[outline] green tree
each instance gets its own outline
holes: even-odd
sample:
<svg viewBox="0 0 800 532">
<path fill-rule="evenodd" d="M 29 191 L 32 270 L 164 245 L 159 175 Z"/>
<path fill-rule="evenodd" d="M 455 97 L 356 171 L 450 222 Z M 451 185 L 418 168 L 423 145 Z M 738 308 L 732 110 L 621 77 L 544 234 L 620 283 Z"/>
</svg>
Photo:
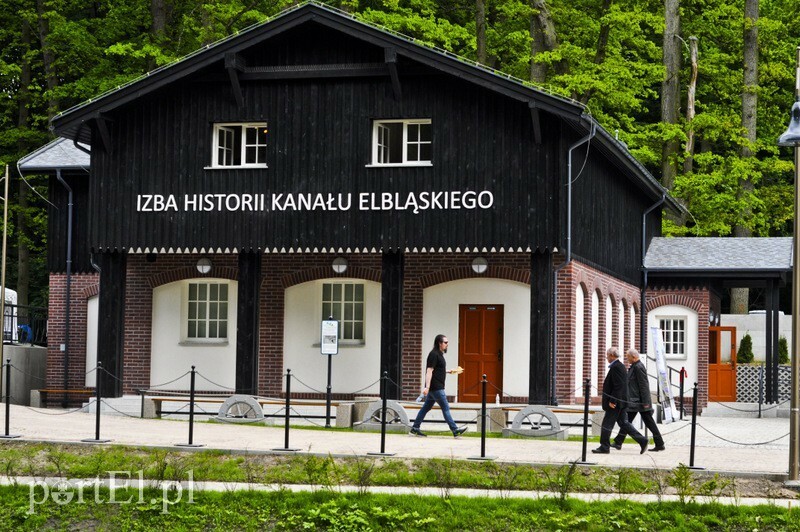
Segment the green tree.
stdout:
<svg viewBox="0 0 800 532">
<path fill-rule="evenodd" d="M 778 346 L 778 360 L 779 364 L 789 364 L 790 360 L 789 356 L 788 343 L 786 337 L 780 335 Z"/>
<path fill-rule="evenodd" d="M 749 363 L 753 361 L 754 357 L 752 346 L 752 339 L 748 332 L 743 337 L 740 343 L 739 348 L 737 352 L 737 363 Z"/>
</svg>

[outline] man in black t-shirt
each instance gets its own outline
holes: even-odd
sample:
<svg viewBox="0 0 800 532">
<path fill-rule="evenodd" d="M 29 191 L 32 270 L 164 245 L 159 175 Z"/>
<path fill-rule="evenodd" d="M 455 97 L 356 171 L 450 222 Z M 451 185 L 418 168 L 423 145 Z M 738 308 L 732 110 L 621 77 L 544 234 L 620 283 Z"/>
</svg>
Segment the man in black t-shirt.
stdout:
<svg viewBox="0 0 800 532">
<path fill-rule="evenodd" d="M 458 427 L 451 416 L 449 405 L 445 391 L 445 378 L 447 373 L 456 374 L 463 372 L 461 367 L 451 370 L 447 370 L 444 354 L 447 352 L 448 340 L 446 336 L 440 334 L 435 337 L 433 349 L 428 356 L 426 366 L 425 385 L 422 391 L 425 401 L 414 422 L 410 433 L 419 436 L 427 436 L 419 428 L 429 410 L 433 407 L 434 403 L 438 403 L 454 437 L 458 437 L 466 431 L 466 427 Z"/>
</svg>

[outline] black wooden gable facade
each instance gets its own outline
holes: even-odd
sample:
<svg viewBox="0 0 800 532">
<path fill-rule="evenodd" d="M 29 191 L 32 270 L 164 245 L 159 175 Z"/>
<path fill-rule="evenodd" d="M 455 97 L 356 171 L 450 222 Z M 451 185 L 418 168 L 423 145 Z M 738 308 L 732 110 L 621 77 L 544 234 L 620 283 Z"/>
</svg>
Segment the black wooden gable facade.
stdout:
<svg viewBox="0 0 800 532">
<path fill-rule="evenodd" d="M 592 138 L 584 173 L 574 179 L 572 219 L 568 225 L 566 150 L 589 131 L 594 121 L 577 105 L 354 20 L 317 4 L 308 4 L 53 119 L 55 133 L 92 142 L 92 168 L 88 193 L 89 221 L 84 239 L 90 251 L 241 251 L 339 249 L 393 250 L 414 249 L 563 249 L 571 239 L 574 254 L 627 279 L 636 279 L 641 253 L 642 213 L 664 195 L 659 185 L 604 131 Z M 371 163 L 374 119 L 431 119 L 431 166 L 373 167 Z M 266 168 L 210 168 L 214 123 L 265 123 L 268 130 Z M 661 214 L 657 208 L 647 226 L 649 235 L 656 234 Z M 573 173 L 581 168 L 585 147 L 574 150 Z M 64 202 L 63 192 L 53 189 L 54 203 Z"/>
</svg>

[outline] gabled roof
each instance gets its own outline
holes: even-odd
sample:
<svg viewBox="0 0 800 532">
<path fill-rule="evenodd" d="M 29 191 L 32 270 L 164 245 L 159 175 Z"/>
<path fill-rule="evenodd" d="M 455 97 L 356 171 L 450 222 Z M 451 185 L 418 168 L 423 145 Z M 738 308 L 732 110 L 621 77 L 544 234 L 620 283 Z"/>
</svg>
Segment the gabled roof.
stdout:
<svg viewBox="0 0 800 532">
<path fill-rule="evenodd" d="M 756 274 L 765 275 L 786 273 L 792 271 L 792 237 L 756 238 L 734 237 L 689 237 L 675 238 L 659 237 L 653 239 L 647 251 L 644 265 L 648 272 L 679 276 L 711 274 L 716 276 L 725 275 L 740 277 Z"/>
<path fill-rule="evenodd" d="M 72 141 L 62 137 L 56 139 L 44 146 L 25 156 L 18 161 L 18 169 L 24 173 L 51 173 L 57 170 L 84 171 L 88 173 L 90 165 L 90 154 L 76 146 Z M 89 149 L 88 145 L 80 143 L 85 149 Z"/>
<path fill-rule="evenodd" d="M 211 65 L 225 60 L 226 54 L 237 53 L 310 21 L 320 24 L 356 37 L 376 46 L 395 49 L 398 55 L 530 105 L 532 109 L 544 111 L 558 115 L 570 121 L 580 130 L 587 132 L 594 127 L 598 133 L 592 142 L 598 143 L 601 150 L 611 155 L 633 178 L 640 187 L 655 198 L 664 198 L 667 207 L 677 212 L 685 210 L 630 153 L 625 147 L 599 125 L 583 104 L 551 93 L 508 75 L 386 29 L 357 20 L 354 16 L 314 1 L 307 1 L 272 18 L 205 47 L 172 64 L 164 66 L 128 83 L 61 113 L 52 119 L 51 126 L 57 135 L 91 143 L 90 133 L 85 126 L 87 122 Z"/>
<path fill-rule="evenodd" d="M 533 87 L 518 79 L 445 51 L 433 48 L 425 44 L 380 27 L 357 20 L 354 16 L 313 1 L 308 1 L 284 11 L 274 17 L 200 49 L 173 63 L 150 72 L 128 83 L 58 114 L 52 121 L 52 126 L 58 134 L 71 138 L 80 133 L 79 128 L 82 123 L 100 113 L 108 112 L 174 81 L 185 77 L 205 67 L 224 60 L 226 53 L 240 52 L 307 22 L 312 21 L 357 37 L 376 46 L 396 48 L 399 54 L 436 69 L 470 81 L 525 102 L 535 100 L 538 108 L 564 116 L 573 120 L 579 120 L 586 110 L 585 106 L 575 101 Z"/>
</svg>

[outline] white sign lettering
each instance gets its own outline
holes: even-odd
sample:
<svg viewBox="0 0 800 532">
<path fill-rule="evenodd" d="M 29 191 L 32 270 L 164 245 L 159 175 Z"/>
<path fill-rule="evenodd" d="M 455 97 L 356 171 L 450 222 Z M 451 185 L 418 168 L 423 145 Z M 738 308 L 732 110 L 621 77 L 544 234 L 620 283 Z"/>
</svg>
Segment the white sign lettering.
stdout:
<svg viewBox="0 0 800 532">
<path fill-rule="evenodd" d="M 356 206 L 361 211 L 410 211 L 415 214 L 429 210 L 491 209 L 494 204 L 494 197 L 491 191 L 454 190 L 456 191 L 428 191 L 401 193 L 397 192 L 325 193 L 318 193 L 226 194 L 222 193 L 208 194 L 186 194 L 180 199 L 177 195 L 145 194 L 137 194 L 136 205 L 137 212 L 177 212 L 181 210 L 185 212 L 261 212 L 308 211 L 347 211 Z"/>
</svg>

